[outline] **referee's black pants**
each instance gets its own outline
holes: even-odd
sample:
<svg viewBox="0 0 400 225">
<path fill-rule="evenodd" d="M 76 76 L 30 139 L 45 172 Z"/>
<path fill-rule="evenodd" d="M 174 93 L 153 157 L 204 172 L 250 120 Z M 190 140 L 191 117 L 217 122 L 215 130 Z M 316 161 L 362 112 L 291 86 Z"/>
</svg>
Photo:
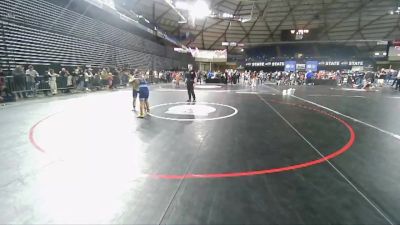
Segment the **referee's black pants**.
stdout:
<svg viewBox="0 0 400 225">
<path fill-rule="evenodd" d="M 197 100 L 196 99 L 194 91 L 194 83 L 193 81 L 189 81 L 188 83 L 187 81 L 187 87 L 189 99 L 190 102 L 192 98 L 193 96 L 193 100 Z"/>
</svg>

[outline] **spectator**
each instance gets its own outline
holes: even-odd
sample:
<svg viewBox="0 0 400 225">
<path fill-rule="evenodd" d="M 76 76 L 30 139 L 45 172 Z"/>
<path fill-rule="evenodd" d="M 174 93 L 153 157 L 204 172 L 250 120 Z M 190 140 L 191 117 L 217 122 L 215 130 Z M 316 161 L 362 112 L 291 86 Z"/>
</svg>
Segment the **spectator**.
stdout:
<svg viewBox="0 0 400 225">
<path fill-rule="evenodd" d="M 59 74 L 61 77 L 67 77 L 69 73 L 65 68 L 62 68 L 62 69 Z"/>
<path fill-rule="evenodd" d="M 400 68 L 397 74 L 396 81 L 396 85 L 395 90 L 399 89 L 399 92 L 400 90 L 400 88 L 399 88 L 400 84 Z"/>
<path fill-rule="evenodd" d="M 306 75 L 306 84 L 309 85 L 307 84 L 312 84 L 313 83 L 312 80 L 314 75 L 312 71 L 310 70 L 309 70 Z"/>
<path fill-rule="evenodd" d="M 24 72 L 23 68 L 21 65 L 17 65 L 15 69 L 12 71 L 13 79 L 14 77 L 15 90 L 17 94 L 18 98 L 24 98 L 28 97 L 26 95 L 25 89 L 26 91 L 26 76 Z"/>
<path fill-rule="evenodd" d="M 62 68 L 62 69 L 59 73 L 60 77 L 62 78 L 60 82 L 61 86 L 60 88 L 67 88 L 63 90 L 62 91 L 62 92 L 67 93 L 69 92 L 68 85 L 69 87 L 68 82 L 68 80 L 70 75 L 68 71 L 64 68 Z"/>
<path fill-rule="evenodd" d="M 114 73 L 115 75 L 113 77 L 112 85 L 113 89 L 117 89 L 120 85 L 122 73 L 120 69 L 116 69 Z"/>
<path fill-rule="evenodd" d="M 175 81 L 176 87 L 179 87 L 180 85 L 181 75 L 178 71 L 175 75 Z"/>
<path fill-rule="evenodd" d="M 107 77 L 108 83 L 108 85 L 109 89 L 113 89 L 113 74 L 110 72 L 109 72 Z"/>
<path fill-rule="evenodd" d="M 256 72 L 253 72 L 251 75 L 251 87 L 254 88 L 257 86 L 257 76 Z"/>
<path fill-rule="evenodd" d="M 106 68 L 103 68 L 100 74 L 100 75 L 102 81 L 102 85 L 104 86 L 108 85 L 108 72 Z"/>
<path fill-rule="evenodd" d="M 29 65 L 28 68 L 28 70 L 26 70 L 26 84 L 27 88 L 32 96 L 36 96 L 36 92 L 37 90 L 36 86 L 37 78 L 39 75 L 37 71 L 36 71 L 32 65 Z"/>
<path fill-rule="evenodd" d="M 67 91 L 69 94 L 70 90 L 71 89 L 72 89 L 74 85 L 73 80 L 73 76 L 67 71 L 66 70 L 67 74 Z"/>
<path fill-rule="evenodd" d="M 129 70 L 125 69 L 124 71 L 123 69 L 122 81 L 122 83 L 125 87 L 125 85 L 128 86 L 130 75 L 130 74 Z"/>
<path fill-rule="evenodd" d="M 52 95 L 56 95 L 57 93 L 57 77 L 60 76 L 56 73 L 55 73 L 53 69 L 50 69 L 48 73 L 49 79 L 49 84 Z"/>
<path fill-rule="evenodd" d="M 0 70 L 0 86 L 5 84 L 5 75 L 2 70 L 1 68 Z"/>
<path fill-rule="evenodd" d="M 158 72 L 156 70 L 154 71 L 153 72 L 151 76 L 150 74 L 150 83 L 154 83 L 155 82 L 155 78 L 159 77 L 158 76 Z"/>
<path fill-rule="evenodd" d="M 163 81 L 163 77 L 164 75 L 163 71 L 160 71 L 157 78 L 158 78 L 158 82 Z"/>
<path fill-rule="evenodd" d="M 3 103 L 8 102 L 12 102 L 16 100 L 15 96 L 8 88 L 7 89 L 5 85 L 1 85 L 0 88 L 0 102 Z"/>
<path fill-rule="evenodd" d="M 97 72 L 95 72 L 93 79 L 93 86 L 94 86 L 96 90 L 100 90 L 101 86 L 102 86 L 101 82 L 101 78 L 100 73 L 98 70 Z"/>
<path fill-rule="evenodd" d="M 85 74 L 85 86 L 87 91 L 92 90 L 93 79 L 93 75 L 94 76 L 92 72 L 93 71 L 90 67 L 85 73 L 84 76 Z"/>
<path fill-rule="evenodd" d="M 167 72 L 166 75 L 167 83 L 170 83 L 171 81 L 171 72 Z"/>
<path fill-rule="evenodd" d="M 81 67 L 78 66 L 75 70 L 74 72 L 76 81 L 77 83 L 77 90 L 83 91 L 84 89 L 84 73 L 81 68 Z"/>
</svg>

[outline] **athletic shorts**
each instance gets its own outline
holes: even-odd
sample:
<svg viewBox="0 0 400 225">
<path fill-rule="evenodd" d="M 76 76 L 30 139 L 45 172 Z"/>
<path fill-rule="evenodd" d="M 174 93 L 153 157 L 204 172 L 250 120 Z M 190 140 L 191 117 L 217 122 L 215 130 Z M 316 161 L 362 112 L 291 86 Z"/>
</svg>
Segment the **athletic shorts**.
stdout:
<svg viewBox="0 0 400 225">
<path fill-rule="evenodd" d="M 149 89 L 146 87 L 143 87 L 139 88 L 139 99 L 142 100 L 147 100 L 149 97 Z"/>
<path fill-rule="evenodd" d="M 138 92 L 139 91 L 133 90 L 132 93 L 133 98 L 137 98 Z"/>
</svg>

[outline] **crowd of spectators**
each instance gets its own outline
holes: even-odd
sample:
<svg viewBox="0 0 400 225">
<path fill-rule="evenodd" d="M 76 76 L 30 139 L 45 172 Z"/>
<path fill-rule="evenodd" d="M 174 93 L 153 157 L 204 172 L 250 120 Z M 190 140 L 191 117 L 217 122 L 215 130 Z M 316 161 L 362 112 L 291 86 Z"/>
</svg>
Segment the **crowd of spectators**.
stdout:
<svg viewBox="0 0 400 225">
<path fill-rule="evenodd" d="M 105 89 L 113 90 L 122 87 L 127 87 L 130 77 L 136 75 L 143 75 L 150 83 L 167 82 L 171 82 L 179 72 L 167 71 L 156 71 L 121 68 L 95 68 L 80 66 L 73 68 L 63 68 L 58 71 L 52 68 L 47 69 L 43 74 L 39 74 L 32 65 L 29 65 L 26 70 L 20 64 L 11 71 L 11 76 L 6 76 L 0 69 L 1 102 L 15 101 L 20 99 L 36 97 L 39 92 L 49 95 L 56 95 L 60 92 L 64 93 L 81 92 L 88 92 Z"/>
<path fill-rule="evenodd" d="M 61 92 L 65 93 L 78 92 L 87 92 L 104 89 L 114 90 L 119 87 L 124 87 L 128 85 L 130 77 L 137 75 L 141 75 L 151 83 L 156 83 L 160 82 L 169 83 L 174 83 L 178 88 L 185 79 L 183 71 L 156 71 L 120 68 L 102 68 L 78 67 L 71 69 L 63 68 L 58 72 L 53 69 L 48 69 L 44 75 L 40 75 L 31 64 L 26 69 L 22 66 L 18 66 L 11 72 L 12 76 L 7 78 L 0 69 L 0 102 L 16 101 L 18 99 L 35 97 L 39 90 L 46 95 L 55 95 Z M 217 71 L 213 72 L 197 71 L 196 78 L 197 83 L 201 83 L 211 79 L 216 79 L 223 83 L 249 85 L 253 87 L 266 82 L 274 83 L 277 85 L 312 85 L 319 80 L 329 80 L 334 81 L 336 85 L 357 88 L 366 88 L 388 86 L 395 87 L 396 90 L 400 90 L 400 72 L 392 69 L 382 69 L 378 71 L 338 71 L 324 71 L 314 72 L 308 71 L 294 72 L 278 71 L 274 72 L 254 71 L 243 71 L 228 69 L 223 72 Z"/>
<path fill-rule="evenodd" d="M 353 71 L 349 70 L 337 71 L 320 71 L 316 72 L 308 71 L 293 72 L 279 71 L 274 72 L 254 71 L 245 71 L 242 73 L 243 83 L 254 86 L 267 81 L 275 83 L 278 85 L 313 85 L 316 81 L 323 80 L 330 80 L 335 81 L 336 84 L 340 86 L 345 86 L 355 88 L 364 88 L 377 87 L 390 86 L 395 88 L 395 90 L 400 90 L 400 70 L 398 71 L 391 69 L 382 69 L 378 71 L 366 70 L 368 71 Z"/>
<path fill-rule="evenodd" d="M 212 72 L 199 72 L 199 77 L 204 77 L 204 79 L 218 79 L 223 83 L 237 84 L 249 85 L 253 87 L 267 82 L 276 84 L 277 85 L 313 85 L 316 83 L 321 84 L 328 80 L 330 84 L 355 88 L 365 88 L 389 86 L 399 89 L 400 83 L 400 71 L 389 69 L 382 69 L 378 71 L 367 70 L 365 71 L 356 71 L 346 70 L 328 71 L 322 70 L 317 72 L 307 71 L 290 72 L 284 71 L 266 72 L 262 71 L 253 71 L 249 70 L 243 71 L 228 69 L 223 72 L 218 71 Z"/>
</svg>

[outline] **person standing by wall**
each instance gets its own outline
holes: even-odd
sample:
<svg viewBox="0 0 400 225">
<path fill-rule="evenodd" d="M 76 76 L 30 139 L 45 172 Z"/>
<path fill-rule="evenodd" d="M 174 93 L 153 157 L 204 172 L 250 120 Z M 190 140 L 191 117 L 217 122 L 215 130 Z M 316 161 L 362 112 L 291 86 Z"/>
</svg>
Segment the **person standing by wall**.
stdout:
<svg viewBox="0 0 400 225">
<path fill-rule="evenodd" d="M 175 81 L 176 87 L 178 87 L 179 89 L 180 84 L 181 76 L 180 72 L 176 72 L 175 77 Z"/>
<path fill-rule="evenodd" d="M 107 86 L 108 82 L 107 79 L 108 81 L 108 73 L 106 69 L 107 68 L 103 68 L 99 74 L 101 79 L 101 86 Z"/>
<path fill-rule="evenodd" d="M 400 92 L 400 69 L 399 69 L 397 74 L 396 81 L 396 85 L 395 90 L 397 90 L 397 88 Z"/>
<path fill-rule="evenodd" d="M 5 84 L 5 75 L 1 68 L 0 69 L 0 86 Z"/>
<path fill-rule="evenodd" d="M 56 73 L 55 73 L 54 69 L 50 69 L 48 73 L 49 79 L 49 84 L 52 95 L 56 95 L 57 93 L 57 77 L 60 76 Z"/>
<path fill-rule="evenodd" d="M 12 72 L 13 77 L 15 86 L 15 90 L 17 94 L 18 98 L 25 98 L 27 97 L 25 92 L 26 88 L 26 76 L 24 72 L 23 68 L 21 65 L 17 65 L 15 69 Z"/>
<path fill-rule="evenodd" d="M 61 88 L 63 93 L 67 93 L 69 89 L 67 88 L 68 86 L 68 78 L 69 72 L 65 69 L 67 68 L 62 68 L 60 72 L 59 73 L 59 77 L 61 78 L 59 84 L 60 82 L 61 87 L 58 88 Z"/>
<path fill-rule="evenodd" d="M 196 78 L 196 74 L 194 70 L 192 65 L 189 65 L 188 70 L 189 68 L 189 70 L 186 76 L 186 82 L 188 94 L 189 100 L 188 98 L 187 102 L 191 102 L 193 96 L 193 102 L 196 102 L 196 98 L 194 90 L 194 83 Z"/>
<path fill-rule="evenodd" d="M 112 90 L 113 88 L 113 80 L 114 76 L 111 71 L 110 73 L 109 71 L 108 75 L 107 80 L 108 78 L 108 86 L 109 90 Z"/>
<path fill-rule="evenodd" d="M 93 69 L 91 68 L 89 68 L 87 72 L 87 74 L 85 74 L 86 84 L 86 90 L 88 91 L 92 91 L 93 89 L 93 78 L 94 80 Z"/>
<path fill-rule="evenodd" d="M 256 72 L 254 71 L 251 75 L 251 87 L 254 88 L 257 86 L 257 77 L 258 77 Z"/>
<path fill-rule="evenodd" d="M 5 84 L 1 84 L 3 85 L 0 85 L 0 103 L 12 102 L 16 100 L 15 95 L 7 88 L 6 88 Z"/>
<path fill-rule="evenodd" d="M 33 96 L 36 96 L 36 90 L 37 92 L 36 83 L 37 78 L 39 75 L 37 71 L 36 71 L 32 65 L 29 65 L 27 70 L 26 71 L 26 85 L 28 90 L 30 90 L 30 94 Z"/>
<path fill-rule="evenodd" d="M 74 74 L 76 82 L 76 89 L 80 91 L 83 91 L 84 87 L 84 73 L 81 67 L 78 66 L 74 71 Z"/>
<path fill-rule="evenodd" d="M 119 68 L 116 69 L 112 71 L 113 76 L 112 85 L 112 89 L 117 89 L 120 85 L 120 80 L 121 72 Z"/>
</svg>

